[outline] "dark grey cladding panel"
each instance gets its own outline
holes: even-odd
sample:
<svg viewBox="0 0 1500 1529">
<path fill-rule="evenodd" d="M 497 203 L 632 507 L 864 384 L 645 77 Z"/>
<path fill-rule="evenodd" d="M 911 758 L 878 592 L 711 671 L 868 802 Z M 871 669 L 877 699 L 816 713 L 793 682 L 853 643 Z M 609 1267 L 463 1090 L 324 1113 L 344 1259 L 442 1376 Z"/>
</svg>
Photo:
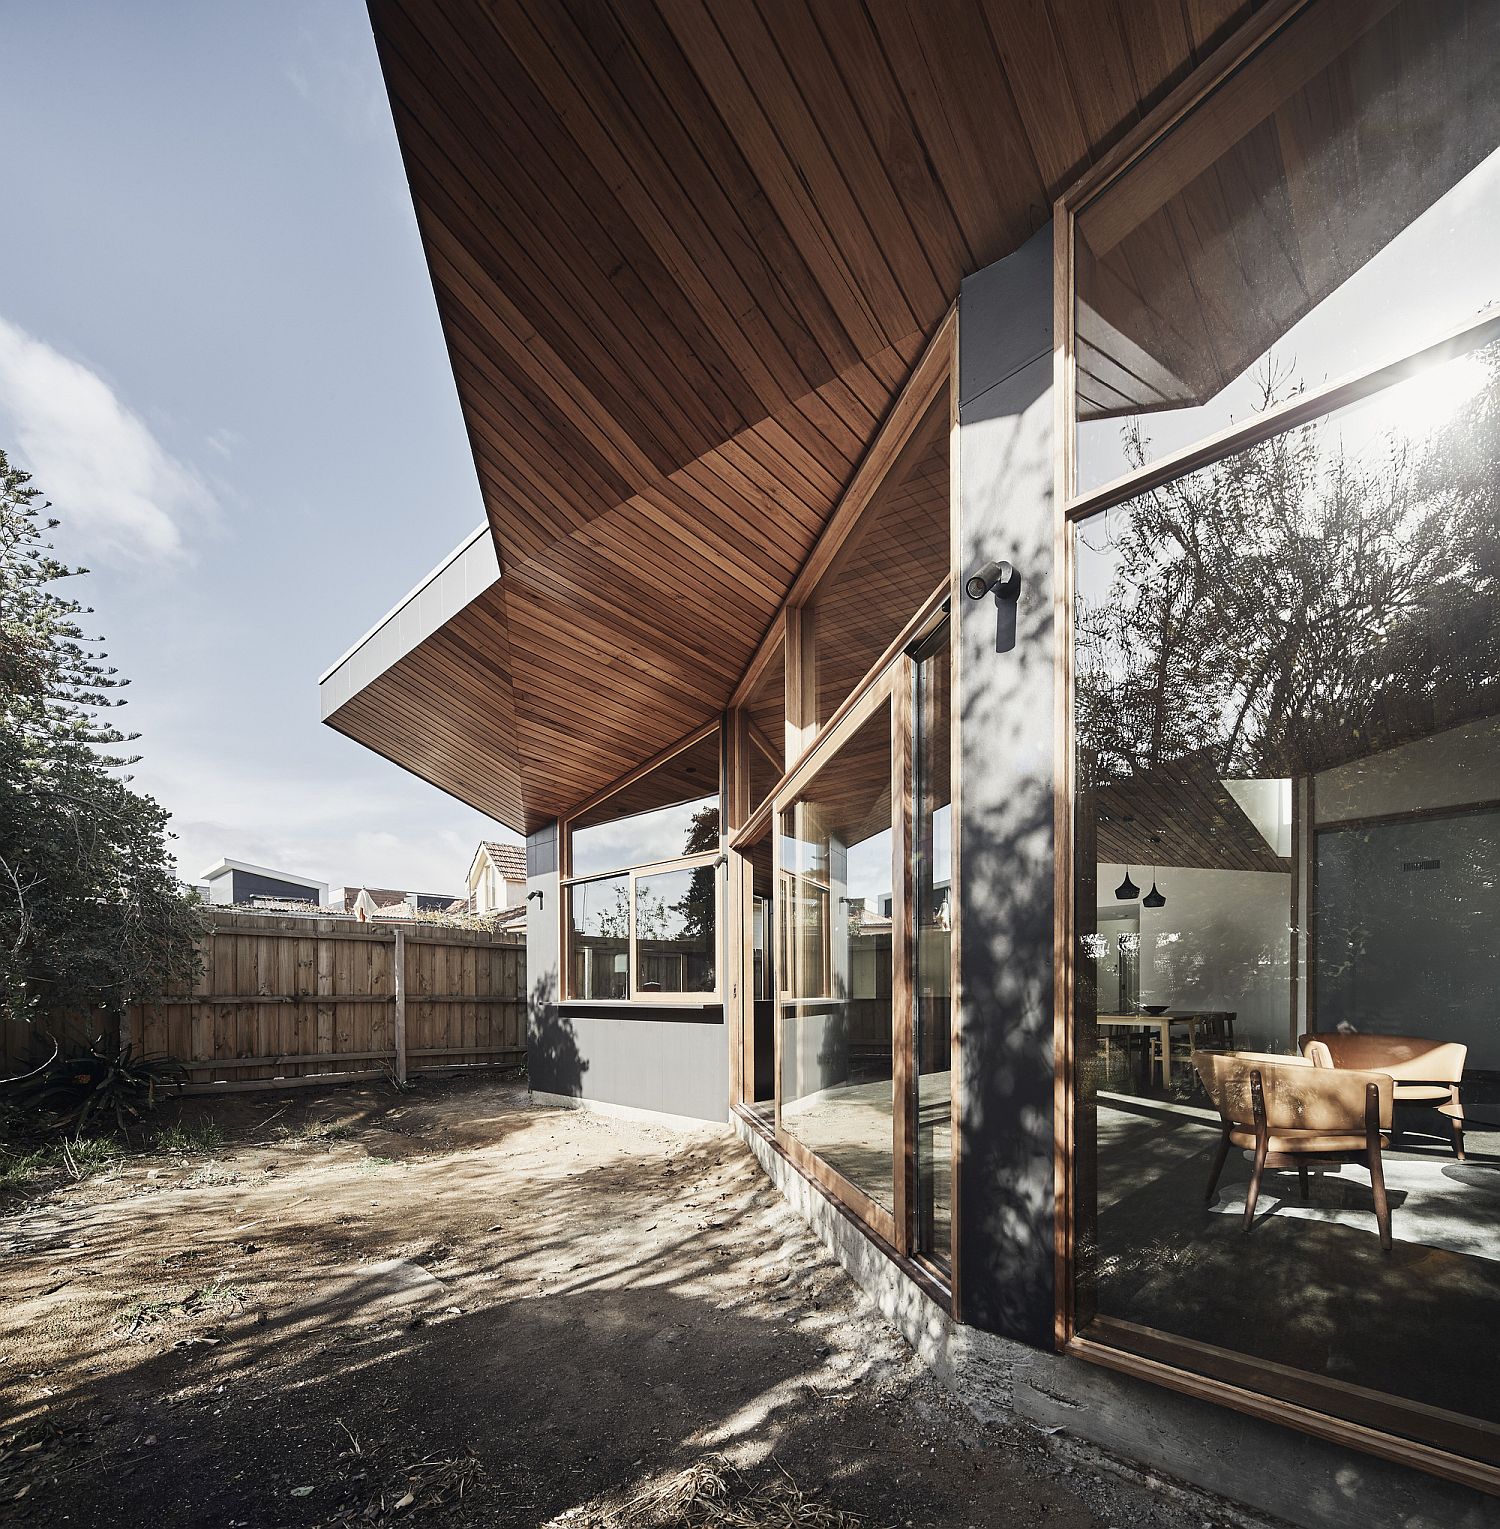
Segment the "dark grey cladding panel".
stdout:
<svg viewBox="0 0 1500 1529">
<path fill-rule="evenodd" d="M 528 878 L 555 873 L 558 869 L 558 824 L 554 821 L 528 835 L 526 841 L 526 859 Z"/>
<path fill-rule="evenodd" d="M 235 869 L 229 872 L 233 903 L 244 903 L 257 896 L 273 897 L 289 900 L 318 902 L 320 898 L 320 887 L 303 882 L 269 877 L 252 872 Z"/>
<path fill-rule="evenodd" d="M 528 1043 L 528 1072 L 532 1088 L 541 1092 L 715 1122 L 727 1121 L 729 1089 L 727 1033 L 721 1010 L 632 1009 L 628 1016 L 554 1007 L 532 1010 Z"/>
<path fill-rule="evenodd" d="M 967 570 L 991 559 L 1010 560 L 1021 578 L 1020 598 L 1013 607 L 958 594 L 962 917 L 961 1281 L 965 1321 L 1040 1346 L 1050 1346 L 1054 1311 L 1053 1078 L 1053 562 L 1052 285 L 1049 228 L 1015 254 L 964 282 L 960 308 L 960 566 Z"/>
<path fill-rule="evenodd" d="M 961 415 L 979 405 L 984 394 L 1038 358 L 1052 354 L 1052 233 L 1050 224 L 1013 254 L 970 276 L 962 286 L 959 368 Z"/>
</svg>

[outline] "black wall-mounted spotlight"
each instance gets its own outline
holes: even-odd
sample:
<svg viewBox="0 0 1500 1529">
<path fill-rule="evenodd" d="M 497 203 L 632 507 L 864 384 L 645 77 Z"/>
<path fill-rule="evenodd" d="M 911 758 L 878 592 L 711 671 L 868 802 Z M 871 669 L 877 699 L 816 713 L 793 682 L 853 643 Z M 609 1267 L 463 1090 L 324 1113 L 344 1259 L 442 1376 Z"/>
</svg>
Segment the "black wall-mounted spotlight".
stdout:
<svg viewBox="0 0 1500 1529">
<path fill-rule="evenodd" d="M 997 600 L 1014 600 L 1018 598 L 1020 587 L 1019 575 L 1008 561 L 992 560 L 982 565 L 965 580 L 965 590 L 971 599 L 978 600 L 993 592 Z"/>
<path fill-rule="evenodd" d="M 542 890 L 537 890 L 527 894 L 526 900 L 528 903 L 534 900 L 538 903 L 539 907 L 544 906 L 544 894 Z"/>
</svg>

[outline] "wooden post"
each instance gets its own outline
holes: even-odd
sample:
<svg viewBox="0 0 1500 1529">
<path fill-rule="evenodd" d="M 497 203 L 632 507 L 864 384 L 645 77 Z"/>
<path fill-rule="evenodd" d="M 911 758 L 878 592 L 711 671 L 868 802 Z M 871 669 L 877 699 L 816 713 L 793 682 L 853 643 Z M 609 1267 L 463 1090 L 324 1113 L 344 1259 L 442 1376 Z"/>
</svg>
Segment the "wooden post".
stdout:
<svg viewBox="0 0 1500 1529">
<path fill-rule="evenodd" d="M 405 966 L 406 946 L 404 930 L 397 928 L 395 935 L 394 975 L 395 1015 L 394 1023 L 395 1035 L 395 1075 L 398 1083 L 405 1083 L 407 1079 L 406 1028 L 406 989 Z"/>
</svg>

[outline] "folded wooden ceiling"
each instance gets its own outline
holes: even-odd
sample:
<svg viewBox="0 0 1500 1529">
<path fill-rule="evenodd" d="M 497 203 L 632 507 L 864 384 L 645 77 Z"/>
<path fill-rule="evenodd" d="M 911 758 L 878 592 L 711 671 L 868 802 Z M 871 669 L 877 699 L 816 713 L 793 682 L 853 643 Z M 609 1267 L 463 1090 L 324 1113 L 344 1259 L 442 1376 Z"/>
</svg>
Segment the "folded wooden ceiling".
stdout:
<svg viewBox="0 0 1500 1529">
<path fill-rule="evenodd" d="M 355 738 L 513 827 L 530 828 L 580 801 L 721 709 L 904 378 L 967 275 L 1011 251 L 1048 220 L 1052 198 L 1247 15 L 1251 0 L 584 0 L 371 0 L 375 36 L 501 567 L 500 583 L 328 720 Z"/>
</svg>

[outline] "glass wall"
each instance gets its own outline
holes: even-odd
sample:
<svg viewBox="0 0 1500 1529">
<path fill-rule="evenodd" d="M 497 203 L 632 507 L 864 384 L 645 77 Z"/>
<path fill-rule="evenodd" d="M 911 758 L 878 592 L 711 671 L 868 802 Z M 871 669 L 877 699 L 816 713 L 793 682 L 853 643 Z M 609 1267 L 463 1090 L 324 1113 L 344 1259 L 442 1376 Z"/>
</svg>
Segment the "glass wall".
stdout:
<svg viewBox="0 0 1500 1529">
<path fill-rule="evenodd" d="M 916 1093 L 916 1250 L 944 1269 L 951 1264 L 952 1200 L 952 1149 L 951 968 L 954 888 L 951 873 L 952 823 L 950 761 L 950 625 L 946 619 L 914 656 L 916 737 L 915 798 L 913 816 L 914 1016 L 914 1073 Z"/>
<path fill-rule="evenodd" d="M 1358 27 L 1317 3 L 1284 28 L 1080 214 L 1076 219 L 1078 487 L 1087 490 L 1251 417 L 1267 403 L 1410 350 L 1471 319 L 1500 297 L 1500 155 L 1500 7 L 1457 0 L 1405 0 L 1371 7 Z"/>
<path fill-rule="evenodd" d="M 1316 4 L 1137 162 L 1078 215 L 1079 439 L 1082 483 L 1139 467 L 1233 419 L 1245 426 L 1178 475 L 1154 474 L 1075 517 L 1075 1311 L 1083 1336 L 1492 1463 L 1500 1460 L 1500 1395 L 1481 1335 L 1500 1321 L 1500 783 L 1500 321 L 1477 317 L 1500 291 L 1492 241 L 1500 202 L 1500 8 L 1438 2 L 1371 7 L 1358 27 Z M 1415 352 L 1460 319 L 1469 327 L 1396 368 L 1288 412 L 1280 404 L 1395 345 Z"/>
<path fill-rule="evenodd" d="M 821 728 L 878 661 L 949 572 L 949 408 L 946 390 L 914 431 L 855 528 L 801 609 L 803 681 L 810 722 Z"/>
<path fill-rule="evenodd" d="M 894 1211 L 894 1163 L 892 730 L 891 703 L 886 699 L 779 815 L 779 860 L 783 953 L 780 965 L 780 1120 L 781 1128 L 884 1211 Z"/>
<path fill-rule="evenodd" d="M 1083 973 L 1076 997 L 1082 1151 L 1078 1318 L 1111 1337 L 1144 1328 L 1500 1424 L 1500 1392 L 1471 1338 L 1500 1319 L 1500 918 L 1500 344 L 1454 361 L 1468 397 L 1438 368 L 1413 405 L 1386 393 L 1260 443 L 1078 525 L 1076 905 Z M 1340 1089 L 1395 1078 L 1371 1136 L 1361 1096 Z M 1269 1130 L 1269 1156 L 1255 1160 L 1260 1129 Z M 1351 1392 L 1320 1404 L 1346 1411 Z M 1212 1069 L 1237 1068 L 1232 1088 Z"/>
</svg>

